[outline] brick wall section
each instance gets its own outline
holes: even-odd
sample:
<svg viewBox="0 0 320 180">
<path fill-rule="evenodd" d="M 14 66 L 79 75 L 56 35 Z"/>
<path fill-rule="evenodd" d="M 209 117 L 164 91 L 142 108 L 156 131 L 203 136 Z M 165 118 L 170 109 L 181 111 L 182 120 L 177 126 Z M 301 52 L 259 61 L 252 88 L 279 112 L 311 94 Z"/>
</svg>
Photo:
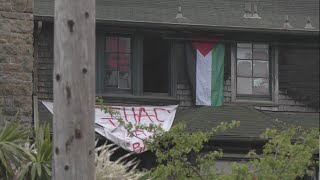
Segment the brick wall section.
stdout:
<svg viewBox="0 0 320 180">
<path fill-rule="evenodd" d="M 53 24 L 44 22 L 42 25 L 41 31 L 39 32 L 35 32 L 35 69 L 36 71 L 35 76 L 35 80 L 36 84 L 35 87 L 36 88 L 35 92 L 37 95 L 39 100 L 53 100 L 53 45 Z"/>
<path fill-rule="evenodd" d="M 32 81 L 33 59 L 33 4 L 33 0 L 0 0 L 0 107 L 3 118 L 0 119 L 0 125 L 2 125 L 5 121 L 10 120 L 18 111 L 22 122 L 29 124 L 32 122 Z"/>
</svg>

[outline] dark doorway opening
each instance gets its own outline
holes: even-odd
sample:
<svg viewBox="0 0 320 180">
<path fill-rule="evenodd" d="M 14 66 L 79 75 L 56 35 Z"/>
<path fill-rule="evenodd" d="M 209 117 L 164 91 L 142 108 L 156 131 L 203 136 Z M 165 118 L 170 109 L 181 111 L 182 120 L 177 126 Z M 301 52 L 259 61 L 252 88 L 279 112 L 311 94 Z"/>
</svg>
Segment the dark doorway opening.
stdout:
<svg viewBox="0 0 320 180">
<path fill-rule="evenodd" d="M 169 49 L 168 42 L 164 40 L 159 37 L 145 37 L 144 41 L 143 60 L 143 88 L 144 92 L 161 93 L 168 93 L 168 59 Z"/>
</svg>

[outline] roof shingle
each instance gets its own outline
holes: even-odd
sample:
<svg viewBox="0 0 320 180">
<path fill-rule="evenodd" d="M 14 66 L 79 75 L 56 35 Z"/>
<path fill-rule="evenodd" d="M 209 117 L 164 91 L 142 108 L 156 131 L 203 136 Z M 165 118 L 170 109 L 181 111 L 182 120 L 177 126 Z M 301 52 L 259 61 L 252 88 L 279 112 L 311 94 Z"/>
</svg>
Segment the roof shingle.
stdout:
<svg viewBox="0 0 320 180">
<path fill-rule="evenodd" d="M 245 0 L 187 0 L 179 1 L 165 0 L 96 0 L 96 17 L 98 20 L 113 21 L 119 21 L 143 23 L 179 24 L 180 23 L 198 26 L 214 26 L 256 29 L 267 29 L 284 30 L 285 17 L 288 16 L 290 25 L 293 26 L 292 30 L 307 31 L 319 31 L 319 0 L 262 0 L 258 1 L 258 13 L 261 19 L 245 18 L 243 16 L 245 12 Z M 34 16 L 53 16 L 54 12 L 54 0 L 35 0 L 34 5 Z M 189 19 L 189 21 L 179 21 L 175 20 L 180 5 L 182 9 L 183 16 Z M 304 28 L 307 22 L 309 16 L 314 29 L 308 29 Z"/>
</svg>

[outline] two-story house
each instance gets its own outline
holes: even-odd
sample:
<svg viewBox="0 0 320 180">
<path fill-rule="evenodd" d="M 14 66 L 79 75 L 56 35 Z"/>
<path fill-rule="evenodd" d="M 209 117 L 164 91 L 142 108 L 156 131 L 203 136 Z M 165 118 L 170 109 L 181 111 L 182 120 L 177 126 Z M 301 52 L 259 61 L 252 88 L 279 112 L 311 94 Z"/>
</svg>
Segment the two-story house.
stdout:
<svg viewBox="0 0 320 180">
<path fill-rule="evenodd" d="M 278 126 L 273 120 L 277 119 L 291 123 L 297 123 L 306 127 L 319 127 L 319 0 L 261 0 L 257 1 L 233 0 L 182 0 L 178 1 L 158 0 L 141 0 L 137 1 L 123 0 L 96 0 L 96 94 L 103 97 L 108 104 L 125 105 L 164 105 L 179 104 L 179 110 L 174 121 L 186 121 L 190 130 L 208 130 L 222 121 L 241 120 L 241 126 L 231 130 L 211 141 L 225 148 L 226 153 L 241 154 L 252 148 L 260 148 L 264 142 L 259 139 L 259 135 L 267 127 Z M 53 99 L 53 40 L 54 0 L 34 0 L 34 94 L 38 101 Z M 223 66 L 217 71 L 222 71 L 222 95 L 223 105 L 215 107 L 197 105 L 197 52 L 193 42 L 215 43 L 217 37 L 223 46 Z M 34 114 L 39 114 L 39 120 L 50 120 L 51 116 L 40 102 L 34 107 Z M 240 158 L 240 156 L 229 156 L 233 159 Z"/>
</svg>

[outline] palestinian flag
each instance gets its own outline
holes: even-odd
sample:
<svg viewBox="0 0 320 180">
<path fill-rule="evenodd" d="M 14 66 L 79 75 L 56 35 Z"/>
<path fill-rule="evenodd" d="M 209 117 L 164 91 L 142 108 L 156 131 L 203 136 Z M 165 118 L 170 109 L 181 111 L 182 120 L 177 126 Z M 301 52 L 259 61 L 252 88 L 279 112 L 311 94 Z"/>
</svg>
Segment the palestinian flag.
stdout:
<svg viewBox="0 0 320 180">
<path fill-rule="evenodd" d="M 217 40 L 210 42 L 195 42 L 197 41 L 192 42 L 193 46 L 196 50 L 196 105 L 219 106 L 223 105 L 224 97 L 223 91 L 224 81 L 224 55 L 225 49 L 223 44 Z"/>
</svg>

